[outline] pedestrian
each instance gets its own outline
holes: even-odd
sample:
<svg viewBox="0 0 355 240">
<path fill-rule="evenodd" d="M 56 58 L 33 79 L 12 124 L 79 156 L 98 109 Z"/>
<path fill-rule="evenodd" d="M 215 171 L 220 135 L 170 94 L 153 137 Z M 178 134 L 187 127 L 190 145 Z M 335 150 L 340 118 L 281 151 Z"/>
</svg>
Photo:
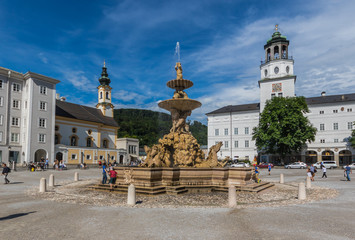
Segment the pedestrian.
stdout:
<svg viewBox="0 0 355 240">
<path fill-rule="evenodd" d="M 111 163 L 109 163 L 108 166 L 108 170 L 109 172 L 114 169 L 113 168 L 113 167 Z"/>
<path fill-rule="evenodd" d="M 268 175 L 270 175 L 272 166 L 271 165 L 269 162 L 268 167 Z"/>
<path fill-rule="evenodd" d="M 346 175 L 347 181 L 351 181 L 350 177 L 350 173 L 352 173 L 352 170 L 348 164 L 345 168 L 344 173 L 346 173 Z"/>
<path fill-rule="evenodd" d="M 110 182 L 110 191 L 114 190 L 113 189 L 113 184 L 115 184 L 117 176 L 117 172 L 113 169 L 109 171 L 110 179 L 109 184 Z"/>
<path fill-rule="evenodd" d="M 327 172 L 326 168 L 323 164 L 322 169 L 322 173 L 323 171 L 322 179 L 323 177 L 327 178 L 326 172 Z"/>
<path fill-rule="evenodd" d="M 307 170 L 307 177 L 308 177 L 313 181 L 314 180 L 312 174 L 310 167 L 308 167 Z"/>
<path fill-rule="evenodd" d="M 2 165 L 3 168 L 2 175 L 4 175 L 5 184 L 11 183 L 10 182 L 7 177 L 8 175 L 11 171 L 11 169 L 9 167 L 8 168 L 4 162 Z"/>
<path fill-rule="evenodd" d="M 103 176 L 102 180 L 102 184 L 106 184 L 107 180 L 107 176 L 106 163 L 103 163 L 102 168 L 102 172 Z"/>
<path fill-rule="evenodd" d="M 314 177 L 315 177 L 316 170 L 313 164 L 312 164 L 310 168 L 310 171 L 312 175 L 312 179 L 311 177 L 312 181 L 314 181 Z"/>
<path fill-rule="evenodd" d="M 255 179 L 258 184 L 261 180 L 259 178 L 259 167 L 258 169 L 257 165 L 255 165 Z"/>
<path fill-rule="evenodd" d="M 47 157 L 45 163 L 45 169 L 48 169 L 49 165 L 49 161 Z"/>
</svg>

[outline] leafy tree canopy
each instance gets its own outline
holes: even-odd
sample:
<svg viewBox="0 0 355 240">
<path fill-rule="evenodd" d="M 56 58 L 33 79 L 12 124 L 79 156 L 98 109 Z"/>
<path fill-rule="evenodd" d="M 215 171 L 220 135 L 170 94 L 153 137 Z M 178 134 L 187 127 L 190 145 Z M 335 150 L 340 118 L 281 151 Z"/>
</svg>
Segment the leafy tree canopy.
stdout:
<svg viewBox="0 0 355 240">
<path fill-rule="evenodd" d="M 352 132 L 351 137 L 349 142 L 350 142 L 351 147 L 355 149 L 355 128 Z M 355 125 L 355 121 L 353 124 Z"/>
<path fill-rule="evenodd" d="M 172 124 L 170 115 L 165 113 L 148 110 L 138 109 L 114 109 L 114 118 L 117 122 L 119 126 L 117 137 L 130 137 L 139 139 L 140 143 L 140 147 L 146 145 L 151 146 L 157 143 L 159 138 L 162 138 L 165 134 L 169 133 Z M 200 145 L 207 145 L 207 126 L 197 121 L 193 121 L 193 123 L 189 122 L 188 123 L 190 126 L 190 130 L 194 137 L 196 138 Z"/>
<path fill-rule="evenodd" d="M 271 154 L 278 154 L 284 157 L 284 156 L 293 152 L 300 152 L 308 140 L 308 142 L 314 141 L 317 129 L 311 125 L 308 119 L 304 114 L 309 112 L 309 110 L 304 97 L 275 97 L 272 99 L 267 101 L 260 118 L 259 125 L 253 129 L 253 140 L 256 140 L 256 145 L 259 151 Z"/>
</svg>

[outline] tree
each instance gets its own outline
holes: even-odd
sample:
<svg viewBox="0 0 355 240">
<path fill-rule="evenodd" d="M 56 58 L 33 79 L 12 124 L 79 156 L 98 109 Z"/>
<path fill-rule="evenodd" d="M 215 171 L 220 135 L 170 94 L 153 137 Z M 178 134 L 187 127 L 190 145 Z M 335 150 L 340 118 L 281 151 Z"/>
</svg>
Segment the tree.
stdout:
<svg viewBox="0 0 355 240">
<path fill-rule="evenodd" d="M 350 140 L 349 140 L 351 147 L 355 149 L 355 128 L 352 132 Z M 355 125 L 355 121 L 354 124 L 352 125 Z"/>
<path fill-rule="evenodd" d="M 306 142 L 310 142 L 315 140 L 315 136 L 317 129 L 311 125 L 308 119 L 304 114 L 309 112 L 309 110 L 304 97 L 275 97 L 272 99 L 267 101 L 260 118 L 259 125 L 253 129 L 253 140 L 256 140 L 256 145 L 259 151 L 271 154 L 278 154 L 282 157 L 293 152 L 300 152 L 305 146 Z"/>
</svg>

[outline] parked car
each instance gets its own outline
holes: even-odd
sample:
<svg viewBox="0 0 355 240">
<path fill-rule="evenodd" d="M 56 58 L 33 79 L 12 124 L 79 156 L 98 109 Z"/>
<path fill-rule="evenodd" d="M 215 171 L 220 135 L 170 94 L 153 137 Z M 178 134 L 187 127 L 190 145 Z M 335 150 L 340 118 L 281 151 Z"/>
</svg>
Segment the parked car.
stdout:
<svg viewBox="0 0 355 240">
<path fill-rule="evenodd" d="M 268 163 L 259 163 L 261 164 L 257 165 L 258 168 L 268 168 Z M 272 169 L 274 166 L 272 163 L 271 165 Z"/>
<path fill-rule="evenodd" d="M 323 164 L 325 167 L 330 169 L 337 168 L 338 166 L 335 161 L 323 161 Z M 317 168 L 321 168 L 322 162 L 316 162 L 318 163 L 314 164 L 314 167 Z"/>
<path fill-rule="evenodd" d="M 244 167 L 249 167 L 251 166 L 247 163 L 241 162 L 233 164 L 229 167 L 243 168 Z"/>
<path fill-rule="evenodd" d="M 351 169 L 355 169 L 355 163 L 351 163 L 353 164 L 349 164 L 349 166 Z M 344 165 L 343 168 L 344 170 L 347 165 Z"/>
<path fill-rule="evenodd" d="M 285 168 L 290 169 L 294 168 L 303 169 L 307 168 L 307 164 L 303 162 L 295 162 L 287 165 L 285 165 Z"/>
</svg>

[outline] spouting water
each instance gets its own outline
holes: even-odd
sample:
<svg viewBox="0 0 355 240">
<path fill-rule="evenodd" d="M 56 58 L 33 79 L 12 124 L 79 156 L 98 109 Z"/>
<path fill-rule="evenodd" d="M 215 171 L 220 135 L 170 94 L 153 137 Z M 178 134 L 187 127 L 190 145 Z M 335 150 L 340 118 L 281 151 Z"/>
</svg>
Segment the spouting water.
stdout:
<svg viewBox="0 0 355 240">
<path fill-rule="evenodd" d="M 180 62 L 180 45 L 178 41 L 176 45 L 175 53 L 177 56 L 177 62 Z"/>
</svg>

